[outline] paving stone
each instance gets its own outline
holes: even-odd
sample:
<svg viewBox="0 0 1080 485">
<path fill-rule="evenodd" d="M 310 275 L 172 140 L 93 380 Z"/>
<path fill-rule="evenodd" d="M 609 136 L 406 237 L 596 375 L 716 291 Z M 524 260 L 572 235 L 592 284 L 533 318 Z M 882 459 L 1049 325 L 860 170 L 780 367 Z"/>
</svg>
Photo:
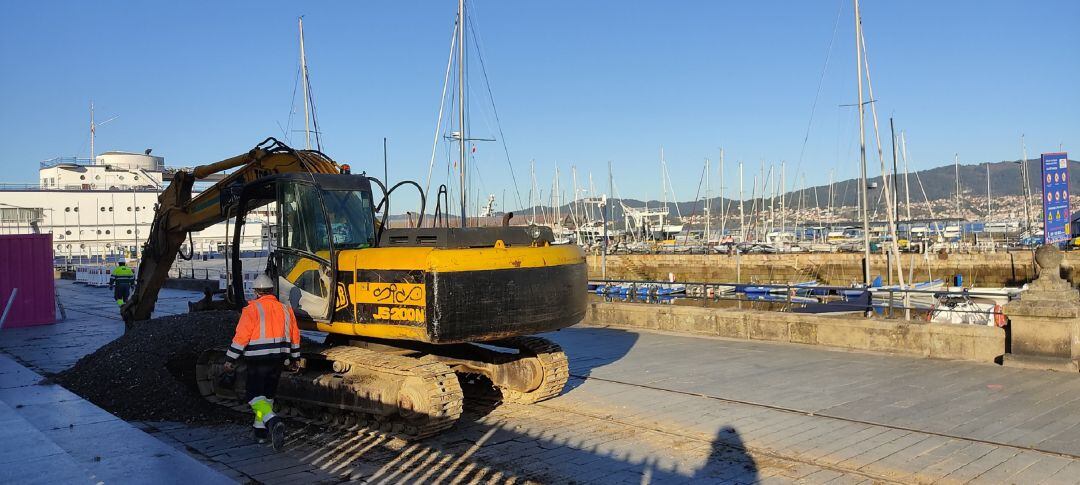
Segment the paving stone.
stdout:
<svg viewBox="0 0 1080 485">
<path fill-rule="evenodd" d="M 927 480 L 935 480 L 944 477 L 957 470 L 979 459 L 997 449 L 995 446 L 975 442 L 969 443 L 955 452 L 927 467 L 922 471 L 916 474 L 916 478 Z"/>
<path fill-rule="evenodd" d="M 1008 483 L 1015 476 L 1019 474 L 1024 470 L 1040 461 L 1044 455 L 1040 453 L 1023 451 L 1014 455 L 1008 459 L 972 479 L 971 483 L 978 484 L 995 484 Z"/>
<path fill-rule="evenodd" d="M 948 481 L 955 481 L 960 483 L 964 483 L 968 482 L 1017 455 L 1021 451 L 1017 449 L 998 447 L 992 451 L 954 471 L 948 474 L 944 479 Z"/>
</svg>

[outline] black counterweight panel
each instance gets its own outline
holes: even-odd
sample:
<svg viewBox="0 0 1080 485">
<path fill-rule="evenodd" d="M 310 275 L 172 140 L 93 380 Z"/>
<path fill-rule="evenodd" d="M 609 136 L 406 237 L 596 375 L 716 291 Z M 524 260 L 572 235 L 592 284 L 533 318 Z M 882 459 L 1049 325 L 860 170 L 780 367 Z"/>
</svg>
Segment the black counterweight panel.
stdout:
<svg viewBox="0 0 1080 485">
<path fill-rule="evenodd" d="M 491 340 L 512 336 L 533 334 L 564 328 L 578 323 L 585 316 L 587 293 L 587 277 L 585 264 L 576 264 L 531 268 L 433 273 L 427 273 L 429 335 L 432 343 L 449 343 Z"/>
</svg>

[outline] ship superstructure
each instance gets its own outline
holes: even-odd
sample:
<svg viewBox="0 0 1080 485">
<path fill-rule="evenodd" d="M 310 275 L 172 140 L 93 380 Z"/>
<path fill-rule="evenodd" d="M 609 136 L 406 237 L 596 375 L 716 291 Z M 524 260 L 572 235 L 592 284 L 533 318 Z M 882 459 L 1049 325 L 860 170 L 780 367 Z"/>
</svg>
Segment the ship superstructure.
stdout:
<svg viewBox="0 0 1080 485">
<path fill-rule="evenodd" d="M 93 159 L 68 157 L 50 159 L 40 163 L 38 184 L 18 184 L 0 183 L 0 234 L 12 234 L 38 232 L 53 234 L 54 254 L 58 262 L 106 261 L 120 257 L 134 258 L 139 256 L 140 246 L 149 233 L 157 198 L 175 170 L 165 166 L 164 157 L 152 155 L 150 149 L 142 153 L 111 151 L 98 154 Z M 248 220 L 241 246 L 244 251 L 264 251 L 269 223 L 277 214 L 272 208 L 255 215 L 255 220 Z M 192 247 L 182 248 L 185 254 L 194 249 L 195 253 L 221 253 L 227 245 L 226 222 L 193 234 L 191 241 Z"/>
</svg>

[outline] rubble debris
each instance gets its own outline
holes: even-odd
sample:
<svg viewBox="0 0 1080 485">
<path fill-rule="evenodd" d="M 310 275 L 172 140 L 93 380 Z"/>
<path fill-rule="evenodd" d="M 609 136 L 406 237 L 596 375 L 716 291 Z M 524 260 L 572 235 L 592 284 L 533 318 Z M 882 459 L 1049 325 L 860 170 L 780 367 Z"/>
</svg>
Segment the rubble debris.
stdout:
<svg viewBox="0 0 1080 485">
<path fill-rule="evenodd" d="M 51 377 L 54 381 L 123 419 L 131 421 L 170 421 L 196 423 L 246 422 L 247 417 L 203 399 L 197 389 L 194 376 L 196 358 L 203 350 L 227 346 L 232 337 L 239 315 L 236 311 L 211 311 L 168 316 L 134 324 L 124 335 L 81 359 L 71 368 Z"/>
</svg>

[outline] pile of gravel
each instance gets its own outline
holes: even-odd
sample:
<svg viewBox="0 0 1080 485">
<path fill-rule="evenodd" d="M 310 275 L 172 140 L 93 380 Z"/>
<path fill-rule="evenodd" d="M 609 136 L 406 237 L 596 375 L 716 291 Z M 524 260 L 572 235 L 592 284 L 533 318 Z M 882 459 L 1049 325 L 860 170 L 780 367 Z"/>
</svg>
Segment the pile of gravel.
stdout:
<svg viewBox="0 0 1080 485">
<path fill-rule="evenodd" d="M 54 381 L 125 420 L 194 422 L 205 423 L 239 422 L 246 418 L 226 408 L 207 402 L 200 395 L 196 386 L 194 372 L 197 356 L 206 349 L 226 347 L 232 338 L 239 314 L 233 311 L 211 311 L 164 317 L 137 323 L 121 337 L 79 360 L 74 367 L 53 376 Z"/>
</svg>

